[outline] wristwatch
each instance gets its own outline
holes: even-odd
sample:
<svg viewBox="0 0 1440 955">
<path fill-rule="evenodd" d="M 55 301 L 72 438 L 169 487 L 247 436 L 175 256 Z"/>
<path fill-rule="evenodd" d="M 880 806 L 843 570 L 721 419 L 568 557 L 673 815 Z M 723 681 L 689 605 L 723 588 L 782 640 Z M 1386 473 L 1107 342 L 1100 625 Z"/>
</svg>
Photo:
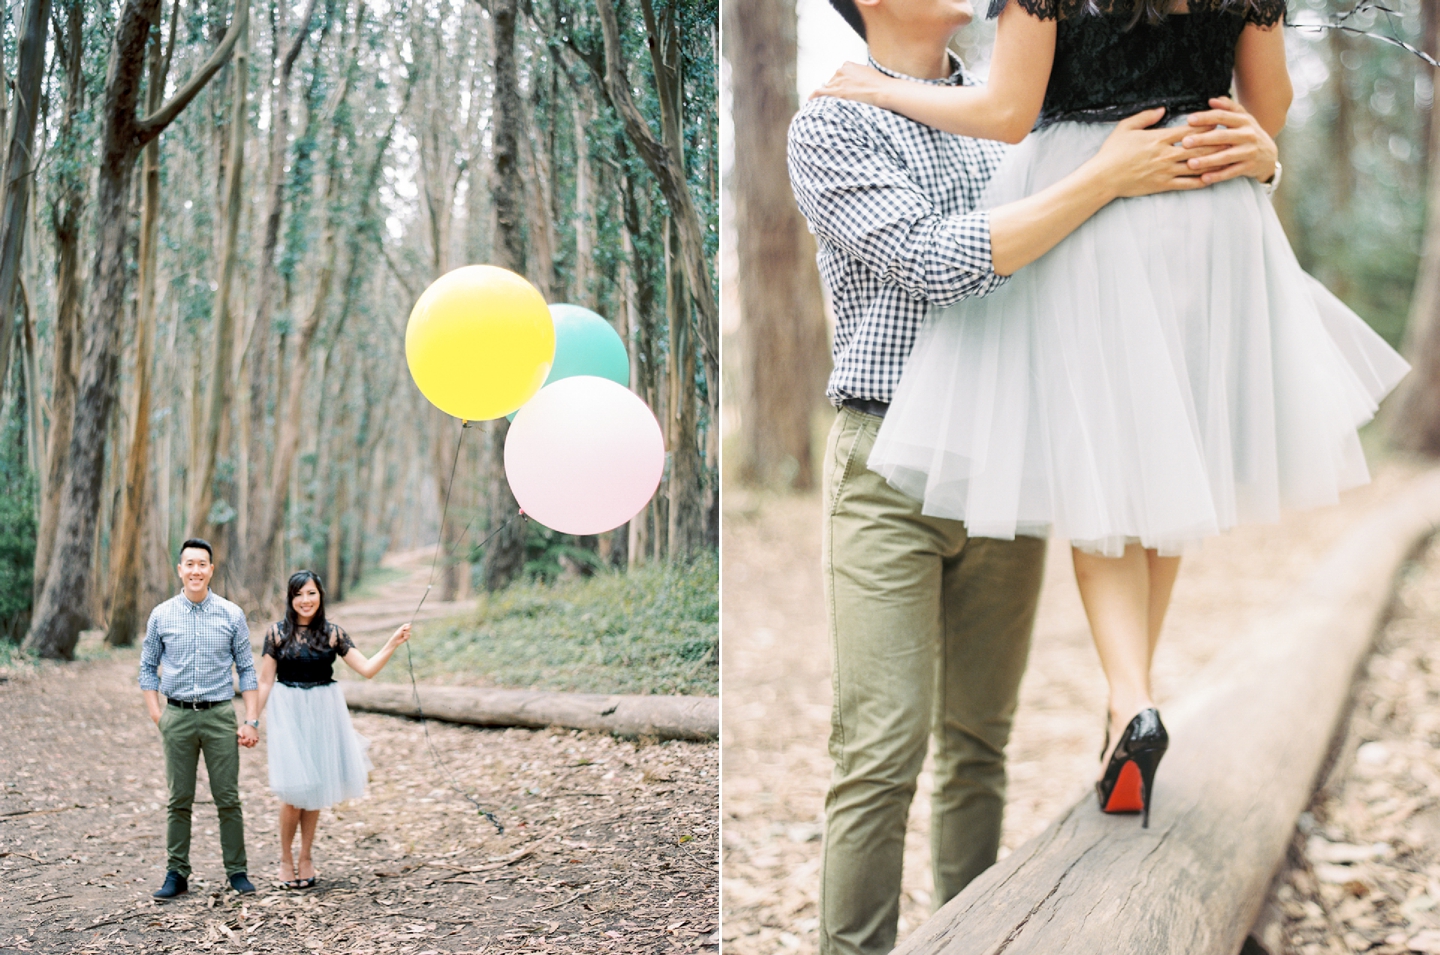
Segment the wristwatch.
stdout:
<svg viewBox="0 0 1440 955">
<path fill-rule="evenodd" d="M 250 726 L 258 731 L 260 721 L 257 719 L 254 720 L 247 720 L 241 721 L 246 725 Z"/>
<path fill-rule="evenodd" d="M 1283 169 L 1282 165 L 1277 159 L 1273 174 L 1269 181 L 1262 184 L 1263 185 L 1267 196 L 1272 196 L 1278 187 L 1281 181 Z"/>
</svg>

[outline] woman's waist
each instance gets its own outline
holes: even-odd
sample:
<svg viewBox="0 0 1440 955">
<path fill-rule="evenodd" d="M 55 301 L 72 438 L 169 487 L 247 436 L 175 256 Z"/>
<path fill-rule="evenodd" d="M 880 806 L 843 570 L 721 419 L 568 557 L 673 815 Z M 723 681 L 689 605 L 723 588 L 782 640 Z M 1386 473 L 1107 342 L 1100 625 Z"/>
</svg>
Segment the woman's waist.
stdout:
<svg viewBox="0 0 1440 955">
<path fill-rule="evenodd" d="M 1168 125 L 1191 113 L 1210 109 L 1209 98 L 1226 95 L 1226 90 L 1215 93 L 1189 92 L 1166 95 L 1152 95 L 1119 102 L 1087 105 L 1077 104 L 1045 104 L 1033 130 L 1038 131 L 1063 121 L 1084 124 L 1105 124 L 1117 122 L 1135 114 L 1159 107 L 1164 108 L 1167 113 L 1158 125 Z"/>
</svg>

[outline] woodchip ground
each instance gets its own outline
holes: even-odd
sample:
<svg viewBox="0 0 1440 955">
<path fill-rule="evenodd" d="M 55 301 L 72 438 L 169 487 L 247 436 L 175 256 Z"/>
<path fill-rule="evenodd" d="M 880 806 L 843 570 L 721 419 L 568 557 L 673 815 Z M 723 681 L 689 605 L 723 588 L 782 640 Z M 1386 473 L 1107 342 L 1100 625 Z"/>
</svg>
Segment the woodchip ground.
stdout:
<svg viewBox="0 0 1440 955">
<path fill-rule="evenodd" d="M 278 801 L 268 792 L 264 743 L 242 754 L 241 782 L 251 876 L 260 891 L 244 898 L 225 888 L 214 811 L 202 769 L 194 816 L 191 892 L 167 904 L 150 900 L 164 875 L 165 782 L 159 735 L 146 716 L 135 680 L 138 651 L 132 648 L 87 661 L 8 673 L 0 687 L 5 732 L 0 733 L 0 952 L 88 953 L 113 952 L 336 953 L 713 952 L 718 942 L 717 810 L 718 745 L 627 740 L 570 730 L 490 730 L 430 723 L 433 744 L 460 784 L 496 812 L 506 828 L 502 837 L 461 797 L 431 759 L 418 721 L 356 713 L 354 726 L 371 741 L 372 773 L 368 797 L 323 811 L 314 855 L 320 884 L 308 892 L 278 889 Z M 414 574 L 384 589 L 371 604 L 340 607 L 333 612 L 369 653 L 419 598 Z"/>
</svg>

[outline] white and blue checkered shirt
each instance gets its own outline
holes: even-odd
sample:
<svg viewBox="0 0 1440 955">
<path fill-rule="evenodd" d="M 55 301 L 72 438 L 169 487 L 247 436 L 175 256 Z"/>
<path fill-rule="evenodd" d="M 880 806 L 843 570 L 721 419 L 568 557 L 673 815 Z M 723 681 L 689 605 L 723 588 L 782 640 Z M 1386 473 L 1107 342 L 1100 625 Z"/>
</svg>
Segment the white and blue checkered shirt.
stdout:
<svg viewBox="0 0 1440 955">
<path fill-rule="evenodd" d="M 853 101 L 825 97 L 809 100 L 791 122 L 788 144 L 789 175 L 799 207 L 817 238 L 819 271 L 830 293 L 836 317 L 832 370 L 826 394 L 836 406 L 848 397 L 890 402 L 917 333 L 931 305 L 945 306 L 965 297 L 988 294 L 1006 281 L 992 270 L 989 214 L 976 210 L 981 194 L 1006 152 L 1003 144 L 945 133 L 889 111 Z M 927 82 L 948 85 L 974 84 L 957 59 L 951 77 Z M 871 65 L 893 76 L 899 75 L 871 60 Z"/>
<path fill-rule="evenodd" d="M 231 671 L 232 664 L 239 676 L 239 687 L 242 692 L 259 688 L 244 611 L 234 604 L 211 591 L 199 604 L 190 601 L 183 592 L 156 606 L 149 617 L 139 668 L 139 682 L 141 690 L 158 690 L 167 698 L 190 702 L 231 700 L 235 692 Z M 163 681 L 157 674 L 158 666 L 163 666 Z"/>
</svg>

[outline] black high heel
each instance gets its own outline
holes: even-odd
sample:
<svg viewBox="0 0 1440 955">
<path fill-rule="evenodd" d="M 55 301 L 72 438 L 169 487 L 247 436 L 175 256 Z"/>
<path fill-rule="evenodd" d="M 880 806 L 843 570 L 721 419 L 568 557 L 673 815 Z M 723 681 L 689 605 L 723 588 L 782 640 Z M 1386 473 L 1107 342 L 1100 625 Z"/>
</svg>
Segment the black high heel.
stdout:
<svg viewBox="0 0 1440 955">
<path fill-rule="evenodd" d="M 1102 777 L 1095 785 L 1101 811 L 1108 813 L 1142 812 L 1142 827 L 1147 828 L 1154 778 L 1158 765 L 1168 746 L 1168 735 L 1155 708 L 1146 708 L 1132 718 L 1119 740 Z M 1109 736 L 1107 724 L 1106 747 Z"/>
</svg>

